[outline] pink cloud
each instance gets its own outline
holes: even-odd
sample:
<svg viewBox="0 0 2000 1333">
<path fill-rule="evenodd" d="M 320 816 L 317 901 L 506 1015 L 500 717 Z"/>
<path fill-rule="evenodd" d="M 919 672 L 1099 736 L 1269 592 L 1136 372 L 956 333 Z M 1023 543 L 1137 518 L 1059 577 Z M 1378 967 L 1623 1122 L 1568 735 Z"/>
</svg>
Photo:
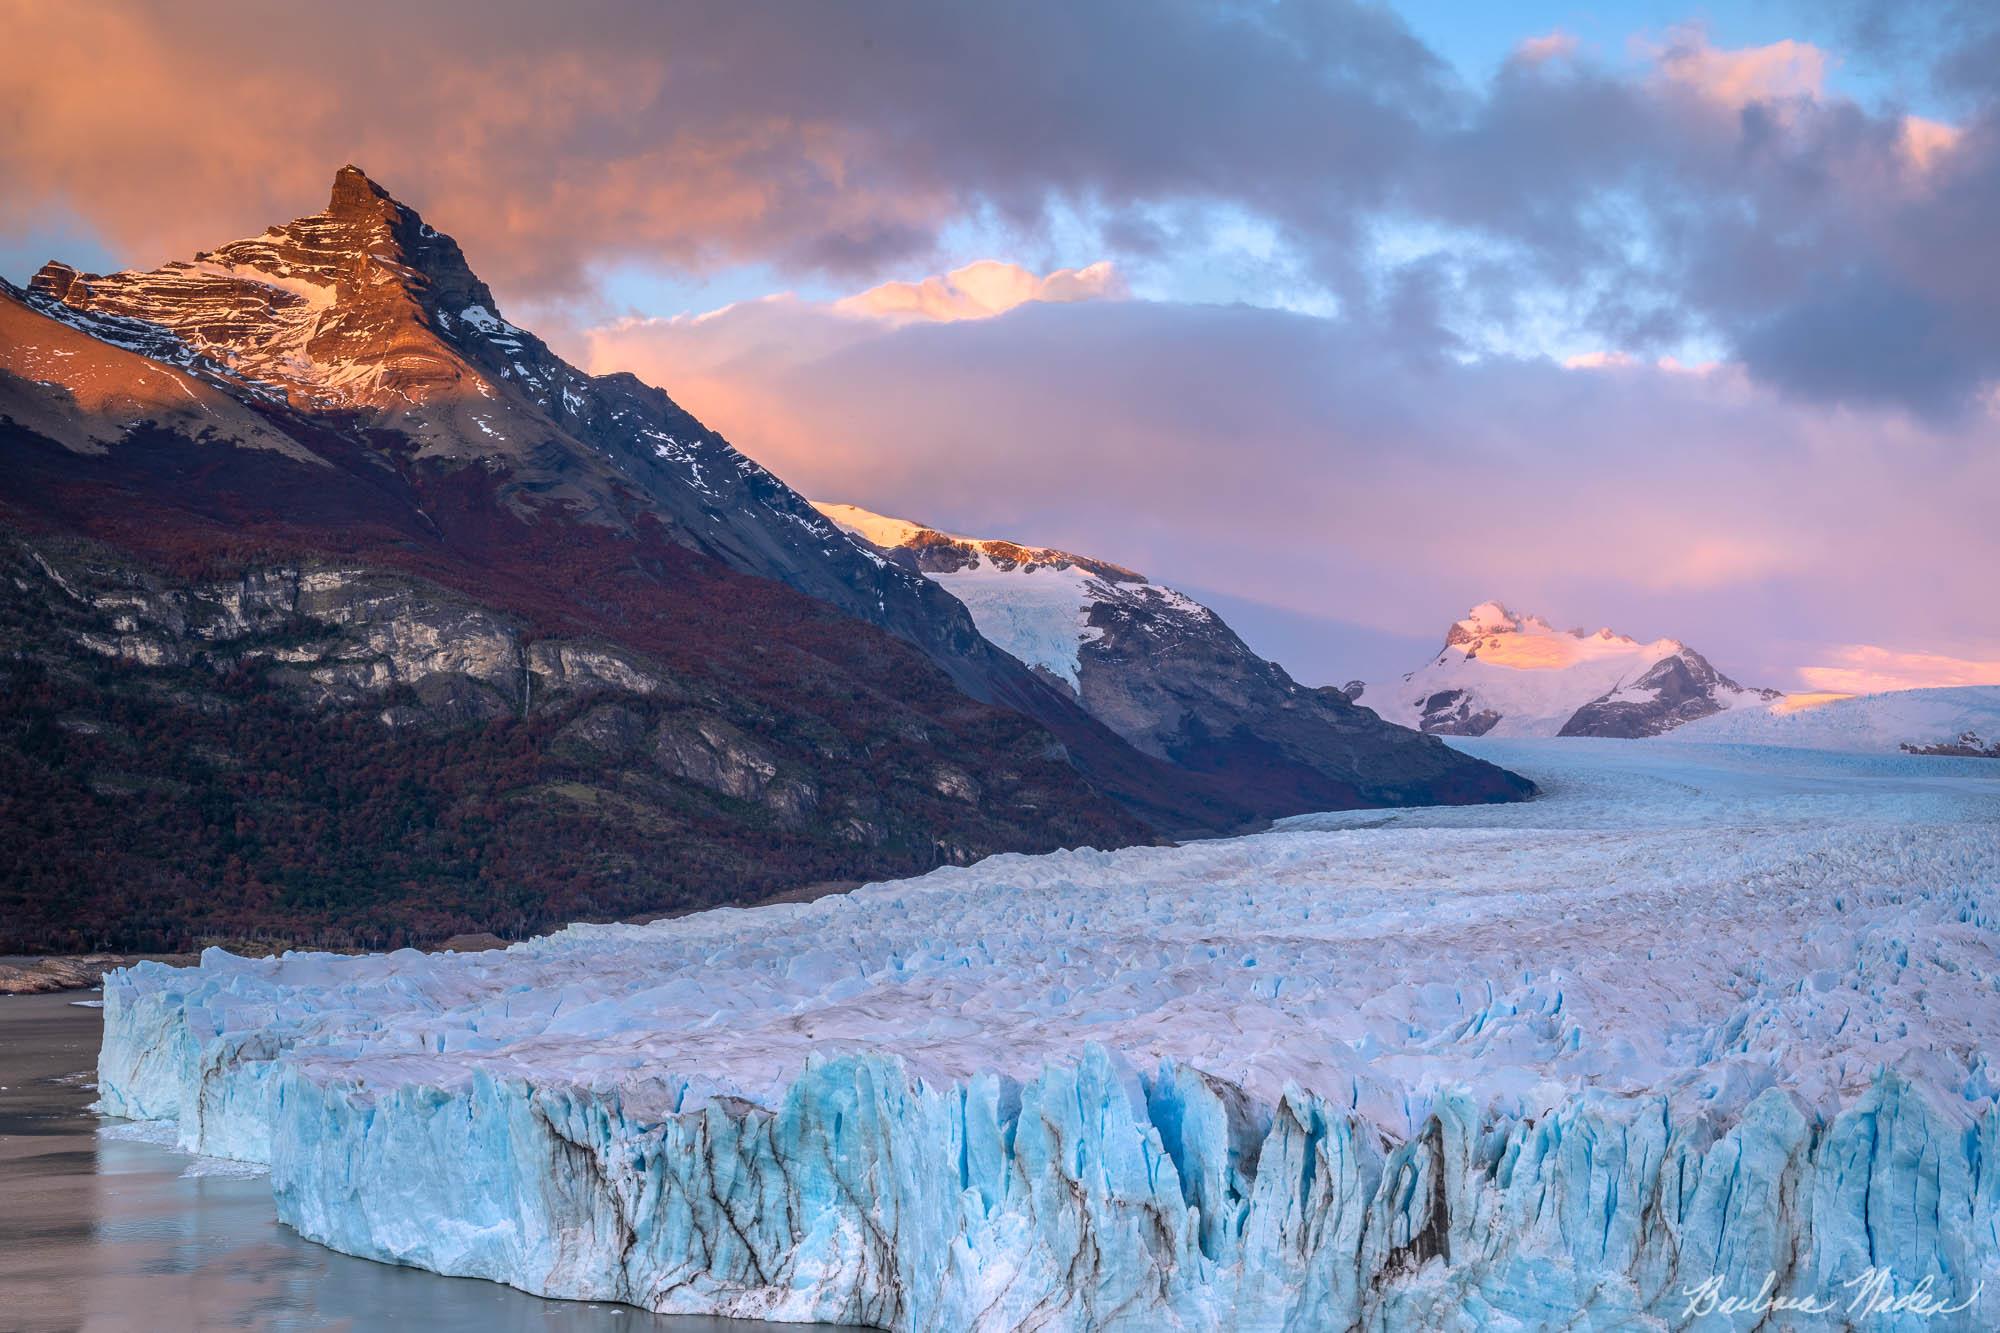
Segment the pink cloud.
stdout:
<svg viewBox="0 0 2000 1333">
<path fill-rule="evenodd" d="M 1019 265 L 995 260 L 980 260 L 949 272 L 912 282 L 894 280 L 834 303 L 835 311 L 894 320 L 911 319 L 943 322 L 992 317 L 1030 302 L 1063 302 L 1121 298 L 1128 294 L 1125 281 L 1110 261 L 1100 261 L 1080 269 L 1062 268 L 1041 276 Z"/>
<path fill-rule="evenodd" d="M 1621 351 L 1594 350 L 1569 356 L 1562 363 L 1566 370 L 1621 370 L 1648 366 L 1642 359 Z M 1662 355 L 1650 363 L 1651 368 L 1668 374 L 1707 375 L 1722 368 L 1720 363 L 1712 361 L 1698 362 L 1684 362 L 1672 356 Z"/>
<path fill-rule="evenodd" d="M 1826 53 L 1810 43 L 1787 39 L 1758 47 L 1729 49 L 1711 46 L 1701 29 L 1685 29 L 1676 34 L 1667 47 L 1657 52 L 1657 65 L 1665 78 L 1704 97 L 1733 108 L 1752 102 L 1819 97 L 1823 89 L 1830 61 Z"/>
<path fill-rule="evenodd" d="M 1832 653 L 1836 665 L 1818 665 L 1802 668 L 1799 674 L 1808 685 L 1823 691 L 1856 694 L 1932 687 L 2000 684 L 2000 659 L 1979 661 L 1927 652 L 1900 651 L 1864 644 L 1841 646 Z"/>
<path fill-rule="evenodd" d="M 1766 581 L 1778 575 L 1797 574 L 1809 570 L 1816 552 L 1793 537 L 1768 537 L 1737 531 L 1707 533 L 1696 530 L 1682 531 L 1675 540 L 1665 544 L 1667 557 L 1647 568 L 1639 580 L 1644 586 L 1658 590 L 1723 589 Z"/>
<path fill-rule="evenodd" d="M 1902 124 L 1902 141 L 1904 150 L 1919 170 L 1928 170 L 1956 147 L 1963 135 L 1960 127 L 1915 115 L 1905 115 Z"/>
<path fill-rule="evenodd" d="M 126 261 L 150 266 L 319 208 L 332 170 L 351 160 L 455 234 L 487 278 L 506 292 L 577 296 L 592 264 L 637 256 L 683 270 L 789 254 L 834 268 L 925 245 L 938 226 L 963 208 L 956 191 L 931 176 L 881 169 L 879 139 L 826 106 L 788 105 L 770 86 L 797 86 L 794 76 L 727 70 L 749 53 L 761 15 L 707 22 L 696 12 L 614 4 L 584 23 L 543 6 L 499 0 L 475 13 L 359 0 L 339 11 L 295 8 L 284 15 L 282 44 L 309 57 L 274 61 L 272 16 L 264 7 L 200 0 L 170 13 L 128 0 L 73 7 L 0 0 L 0 103 L 9 109 L 8 133 L 0 138 L 0 226 L 19 226 L 56 209 L 74 210 Z M 771 54 L 776 64 L 804 54 L 806 39 Z M 751 86 L 740 96 L 720 95 L 731 77 Z"/>
<path fill-rule="evenodd" d="M 1578 50 L 1579 42 L 1574 35 L 1559 28 L 1546 33 L 1526 38 L 1517 44 L 1514 51 L 1514 59 L 1531 64 L 1538 64 L 1571 56 Z"/>
</svg>

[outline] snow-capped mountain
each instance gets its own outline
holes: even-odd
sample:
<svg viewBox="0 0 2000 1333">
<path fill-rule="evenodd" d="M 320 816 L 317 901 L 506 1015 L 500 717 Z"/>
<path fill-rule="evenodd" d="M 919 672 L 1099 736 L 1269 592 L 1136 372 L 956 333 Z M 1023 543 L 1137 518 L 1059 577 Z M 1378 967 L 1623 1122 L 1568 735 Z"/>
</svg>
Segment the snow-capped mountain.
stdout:
<svg viewBox="0 0 2000 1333">
<path fill-rule="evenodd" d="M 1844 751 L 1972 757 L 2000 757 L 2000 685 L 1914 689 L 1855 696 L 1794 696 L 1764 707 L 1742 708 L 1695 722 L 1672 733 L 1672 739 L 1693 742 L 1741 743 Z"/>
<path fill-rule="evenodd" d="M 982 635 L 1010 654 L 1078 693 L 1084 649 L 1106 637 L 1104 606 L 1148 623 L 1153 634 L 1181 637 L 1213 635 L 1221 622 L 1206 607 L 1133 571 L 1105 561 L 1050 548 L 1024 546 L 1010 541 L 964 537 L 844 504 L 814 503 L 833 522 L 940 584 L 968 607 Z"/>
<path fill-rule="evenodd" d="M 1081 706 L 1072 688 L 990 644 L 963 603 L 914 568 L 852 542 L 793 489 L 635 376 L 586 374 L 508 318 L 452 238 L 349 166 L 320 211 L 159 269 L 96 274 L 47 263 L 24 290 L 0 284 L 0 784 L 35 804 L 19 821 L 39 888 L 0 916 L 0 949 L 150 941 L 148 948 L 249 928 L 332 943 L 380 944 L 750 898 L 805 882 L 903 872 L 1000 852 L 1230 830 L 1288 814 L 1343 805 L 1508 799 L 1527 785 L 1483 761 L 1445 751 L 1358 747 L 1352 784 L 1208 747 L 1197 764 L 1136 747 Z M 113 719 L 140 716 L 171 744 L 134 746 Z M 311 791 L 310 816 L 270 797 Z"/>
<path fill-rule="evenodd" d="M 1656 735 L 1699 718 L 1750 705 L 1766 705 L 1782 697 L 1778 691 L 1746 688 L 1720 673 L 1699 653 L 1671 637 L 1644 643 L 1609 630 L 1560 630 L 1537 616 L 1518 616 L 1499 603 L 1488 601 L 1451 626 L 1442 649 L 1430 663 L 1393 681 L 1350 685 L 1350 696 L 1389 721 L 1430 733 L 1448 735 L 1642 737 Z"/>
<path fill-rule="evenodd" d="M 1200 771 L 1251 773 L 1272 791 L 1289 790 L 1305 801 L 1394 802 L 1414 784 L 1456 783 L 1437 746 L 1411 745 L 1412 737 L 1353 706 L 1341 692 L 1300 687 L 1281 667 L 1258 656 L 1208 607 L 1127 567 L 1071 552 L 1010 541 L 962 536 L 846 504 L 816 502 L 821 512 L 882 558 L 920 572 L 965 604 L 984 637 L 1075 697 L 1087 712 L 1142 751 Z"/>
</svg>

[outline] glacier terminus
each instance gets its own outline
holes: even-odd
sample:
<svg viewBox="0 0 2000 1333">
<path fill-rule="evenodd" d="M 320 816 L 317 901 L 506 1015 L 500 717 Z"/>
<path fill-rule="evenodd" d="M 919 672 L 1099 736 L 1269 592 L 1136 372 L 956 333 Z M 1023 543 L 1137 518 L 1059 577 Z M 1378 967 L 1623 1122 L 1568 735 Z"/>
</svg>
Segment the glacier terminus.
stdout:
<svg viewBox="0 0 2000 1333">
<path fill-rule="evenodd" d="M 646 925 L 578 926 L 491 953 L 239 958 L 213 949 L 192 969 L 145 963 L 107 978 L 99 1083 L 107 1114 L 171 1123 L 183 1150 L 266 1165 L 279 1218 L 307 1237 L 353 1255 L 658 1311 L 860 1323 L 894 1330 L 1991 1328 L 2000 1325 L 2000 950 L 2000 766 L 1989 761 L 1722 744 L 1486 739 L 1452 743 L 1534 779 L 1544 795 L 1525 804 L 1306 815 L 1257 835 L 1115 851 L 1001 856 L 810 903 L 715 911 Z"/>
</svg>

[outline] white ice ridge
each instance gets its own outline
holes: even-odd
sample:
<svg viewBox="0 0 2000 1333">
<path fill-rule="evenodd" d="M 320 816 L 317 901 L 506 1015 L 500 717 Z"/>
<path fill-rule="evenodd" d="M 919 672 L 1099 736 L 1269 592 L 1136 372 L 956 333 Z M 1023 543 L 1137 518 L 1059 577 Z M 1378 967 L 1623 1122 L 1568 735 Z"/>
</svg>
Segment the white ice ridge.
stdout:
<svg viewBox="0 0 2000 1333">
<path fill-rule="evenodd" d="M 1957 741 L 1968 732 L 2000 742 L 2000 685 L 1927 688 L 1807 701 L 1786 700 L 1773 707 L 1748 707 L 1700 719 L 1664 734 L 1660 740 L 1706 743 L 1742 743 L 1838 750 L 1896 752 L 1905 744 L 1921 747 Z"/>
<path fill-rule="evenodd" d="M 580 926 L 494 954 L 239 959 L 211 950 L 193 970 L 145 964 L 107 979 L 100 1095 L 113 1114 L 176 1118 L 185 1148 L 269 1164 L 279 1216 L 303 1234 L 352 1254 L 663 1311 L 867 1323 L 895 1329 L 1749 1328 L 1756 1318 L 1685 1317 L 1690 1287 L 1754 1298 L 1768 1271 L 1782 1294 L 1845 1303 L 1871 1268 L 1971 1307 L 1922 1320 L 1912 1310 L 1850 1321 L 1873 1330 L 2000 1327 L 2000 1125 L 1991 1052 L 2000 1033 L 2000 765 L 1985 761 L 1571 739 L 1464 744 L 1533 777 L 1548 795 L 1525 805 L 1313 816 L 1262 835 L 1171 847 L 1004 857 L 808 904 L 716 912 L 648 926 Z"/>
</svg>

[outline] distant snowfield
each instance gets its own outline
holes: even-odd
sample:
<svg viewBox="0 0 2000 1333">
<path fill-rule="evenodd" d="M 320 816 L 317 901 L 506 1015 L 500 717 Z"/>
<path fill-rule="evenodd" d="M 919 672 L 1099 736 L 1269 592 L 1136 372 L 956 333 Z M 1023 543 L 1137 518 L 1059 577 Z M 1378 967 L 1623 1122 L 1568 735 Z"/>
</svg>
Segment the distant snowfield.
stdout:
<svg viewBox="0 0 2000 1333">
<path fill-rule="evenodd" d="M 188 1150 L 269 1163 L 281 1218 L 336 1249 L 564 1296 L 625 1300 L 659 1310 L 946 1329 L 1682 1326 L 1683 1289 L 1715 1277 L 1747 1299 L 1773 1270 L 1785 1291 L 1828 1294 L 1872 1266 L 1979 1303 L 1905 1328 L 1992 1327 L 2000 1313 L 2000 1074 L 1987 1063 L 2000 1035 L 2000 763 L 1678 743 L 1483 739 L 1455 744 L 1534 777 L 1547 796 L 1525 805 L 1311 815 L 1262 835 L 1161 848 L 1006 857 L 806 904 L 715 912 L 647 926 L 581 926 L 498 953 L 244 961 L 211 951 L 197 970 L 145 965 L 109 978 L 100 1083 L 109 1112 L 175 1120 Z"/>
<path fill-rule="evenodd" d="M 1742 743 L 1848 751 L 1896 753 L 1903 743 L 1926 745 L 1956 740 L 1963 732 L 1974 731 L 1990 744 L 2000 739 L 2000 686 L 1969 686 L 1919 689 L 1840 698 L 1808 706 L 1748 707 L 1691 722 L 1658 738 L 1669 742 Z"/>
</svg>

